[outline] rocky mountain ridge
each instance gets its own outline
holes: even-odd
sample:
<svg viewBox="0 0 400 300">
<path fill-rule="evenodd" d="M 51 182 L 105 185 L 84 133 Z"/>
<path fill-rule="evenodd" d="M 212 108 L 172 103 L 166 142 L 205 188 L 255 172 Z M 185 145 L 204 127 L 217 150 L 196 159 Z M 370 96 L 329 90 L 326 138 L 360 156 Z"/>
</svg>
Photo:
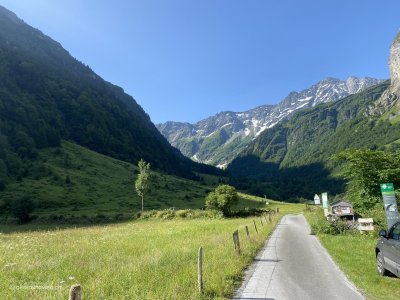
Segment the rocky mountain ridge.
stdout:
<svg viewBox="0 0 400 300">
<path fill-rule="evenodd" d="M 288 119 L 283 120 L 273 127 L 263 132 L 228 165 L 229 172 L 235 180 L 234 185 L 238 188 L 259 195 L 266 195 L 270 198 L 283 200 L 304 198 L 309 199 L 318 191 L 326 190 L 331 194 L 339 194 L 343 192 L 345 187 L 343 182 L 333 175 L 338 171 L 338 162 L 333 158 L 338 154 L 347 149 L 364 149 L 398 151 L 400 147 L 400 122 L 392 122 L 379 116 L 375 117 L 365 117 L 365 110 L 380 98 L 390 85 L 390 80 L 369 88 L 361 93 L 354 94 L 334 102 L 324 103 L 309 109 L 298 111 Z"/>
<path fill-rule="evenodd" d="M 369 106 L 366 112 L 366 116 L 377 116 L 382 115 L 389 112 L 388 117 L 391 119 L 393 119 L 400 116 L 400 103 L 399 99 L 400 95 L 400 33 L 398 33 L 393 42 L 390 48 L 389 59 L 389 66 L 391 79 L 391 83 L 389 88 L 383 93 L 380 99 L 373 104 Z"/>
<path fill-rule="evenodd" d="M 236 112 L 226 111 L 193 124 L 176 122 L 167 122 L 156 126 L 173 146 L 177 147 L 185 155 L 196 161 L 202 162 L 220 167 L 224 167 L 249 145 L 249 143 L 267 129 L 272 127 L 281 121 L 288 118 L 295 112 L 307 108 L 313 107 L 321 103 L 333 102 L 349 95 L 355 94 L 381 82 L 380 80 L 367 77 L 363 78 L 351 77 L 343 81 L 339 79 L 329 77 L 299 92 L 292 92 L 284 99 L 276 105 L 263 105 L 244 112 Z"/>
</svg>

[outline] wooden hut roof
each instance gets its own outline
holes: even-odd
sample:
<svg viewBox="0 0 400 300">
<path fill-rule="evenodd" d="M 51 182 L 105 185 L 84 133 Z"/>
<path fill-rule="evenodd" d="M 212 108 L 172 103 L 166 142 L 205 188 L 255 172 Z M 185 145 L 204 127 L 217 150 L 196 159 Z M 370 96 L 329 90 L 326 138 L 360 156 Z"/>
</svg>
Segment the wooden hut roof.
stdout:
<svg viewBox="0 0 400 300">
<path fill-rule="evenodd" d="M 336 206 L 348 206 L 352 207 L 352 204 L 343 200 L 339 200 L 334 202 L 330 205 L 331 207 Z"/>
</svg>

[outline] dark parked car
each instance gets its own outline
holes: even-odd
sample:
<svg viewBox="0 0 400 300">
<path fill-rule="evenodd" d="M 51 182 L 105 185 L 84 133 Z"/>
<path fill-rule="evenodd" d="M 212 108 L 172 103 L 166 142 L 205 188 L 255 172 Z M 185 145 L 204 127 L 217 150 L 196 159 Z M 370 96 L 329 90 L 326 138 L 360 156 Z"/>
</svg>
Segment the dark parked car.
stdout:
<svg viewBox="0 0 400 300">
<path fill-rule="evenodd" d="M 389 271 L 398 277 L 400 277 L 400 221 L 392 226 L 388 232 L 385 230 L 381 230 L 379 234 L 380 237 L 376 246 L 376 252 L 377 270 L 379 274 L 383 276 Z"/>
</svg>

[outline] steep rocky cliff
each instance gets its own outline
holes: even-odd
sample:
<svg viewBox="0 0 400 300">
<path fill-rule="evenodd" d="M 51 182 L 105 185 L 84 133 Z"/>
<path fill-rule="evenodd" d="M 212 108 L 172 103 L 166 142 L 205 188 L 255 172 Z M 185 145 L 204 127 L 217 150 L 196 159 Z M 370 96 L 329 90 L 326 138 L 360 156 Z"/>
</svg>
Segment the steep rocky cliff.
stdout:
<svg viewBox="0 0 400 300">
<path fill-rule="evenodd" d="M 366 116 L 378 116 L 383 114 L 388 113 L 389 120 L 400 116 L 400 103 L 399 99 L 400 95 L 400 33 L 398 33 L 392 44 L 390 48 L 389 64 L 391 80 L 391 84 L 389 88 L 383 93 L 380 99 L 370 106 L 366 112 Z"/>
</svg>

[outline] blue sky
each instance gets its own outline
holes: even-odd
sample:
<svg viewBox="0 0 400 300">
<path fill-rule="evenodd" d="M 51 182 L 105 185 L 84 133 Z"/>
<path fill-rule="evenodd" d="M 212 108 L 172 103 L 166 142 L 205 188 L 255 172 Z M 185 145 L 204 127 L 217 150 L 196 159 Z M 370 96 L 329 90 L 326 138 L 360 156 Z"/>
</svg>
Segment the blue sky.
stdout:
<svg viewBox="0 0 400 300">
<path fill-rule="evenodd" d="M 400 28 L 400 0 L 377 1 L 373 0 L 199 0 L 145 0 L 141 1 L 115 0 L 0 0 L 0 4 L 11 10 L 28 23 L 58 41 L 75 57 L 89 66 L 103 78 L 122 87 L 126 92 L 134 97 L 156 123 L 169 120 L 194 122 L 224 110 L 243 111 L 259 105 L 277 103 L 291 91 L 301 90 L 327 77 L 347 78 L 352 75 L 388 78 L 388 53 L 390 44 Z"/>
</svg>

